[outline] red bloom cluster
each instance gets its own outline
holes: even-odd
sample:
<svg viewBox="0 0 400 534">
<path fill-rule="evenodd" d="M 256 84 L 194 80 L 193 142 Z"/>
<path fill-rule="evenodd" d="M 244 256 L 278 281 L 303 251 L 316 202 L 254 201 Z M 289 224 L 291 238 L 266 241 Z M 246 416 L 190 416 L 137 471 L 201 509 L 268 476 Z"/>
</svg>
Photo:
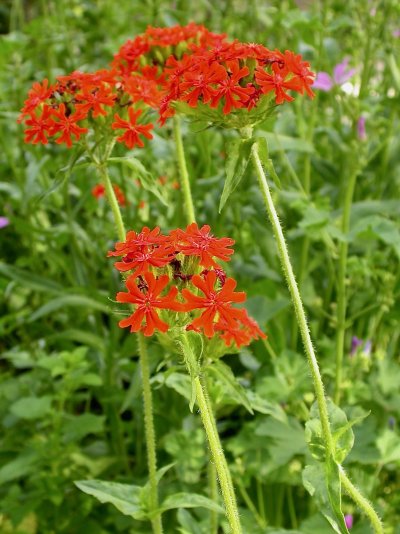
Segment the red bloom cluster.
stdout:
<svg viewBox="0 0 400 534">
<path fill-rule="evenodd" d="M 244 43 L 221 41 L 220 46 L 213 49 L 199 49 L 190 55 L 185 55 L 178 61 L 172 56 L 166 61 L 167 83 L 167 92 L 160 107 L 161 123 L 174 112 L 174 105 L 178 102 L 183 102 L 193 107 L 206 103 L 211 109 L 221 108 L 224 115 L 241 108 L 249 111 L 260 105 L 265 97 L 270 101 L 272 96 L 276 104 L 281 104 L 285 101 L 292 101 L 293 97 L 288 94 L 288 89 L 302 94 L 306 93 L 311 97 L 315 96 L 311 89 L 315 74 L 310 71 L 308 62 L 303 61 L 301 56 L 287 50 L 283 53 L 277 50 L 272 51 L 261 45 Z"/>
<path fill-rule="evenodd" d="M 236 282 L 233 278 L 227 278 L 224 272 L 214 259 L 229 261 L 234 241 L 228 238 L 216 238 L 211 234 L 209 226 L 205 225 L 200 229 L 195 222 L 183 230 L 179 229 L 171 231 L 168 235 L 162 235 L 158 227 L 152 230 L 146 227 L 139 233 L 128 231 L 125 242 L 116 243 L 115 250 L 109 252 L 107 256 L 123 258 L 114 265 L 120 272 L 133 271 L 126 281 L 127 292 L 118 292 L 117 302 L 128 302 L 136 306 L 133 314 L 119 323 L 121 327 L 129 326 L 132 332 L 143 331 L 144 335 L 149 336 L 156 330 L 166 332 L 169 328 L 169 324 L 159 317 L 157 309 L 173 312 L 176 319 L 176 312 L 186 312 L 178 320 L 189 330 L 203 332 L 206 337 L 211 338 L 217 334 L 228 347 L 235 343 L 238 347 L 248 345 L 252 340 L 265 336 L 254 320 L 249 317 L 244 309 L 236 308 L 233 304 L 245 302 L 245 292 L 235 292 Z M 169 290 L 165 296 L 160 295 L 169 284 Z"/>
<path fill-rule="evenodd" d="M 50 137 L 55 137 L 55 142 L 59 144 L 64 143 L 69 147 L 83 135 L 88 132 L 87 126 L 96 125 L 96 121 L 102 118 L 101 125 L 107 120 L 112 120 L 112 110 L 114 110 L 114 121 L 109 129 L 124 131 L 116 140 L 124 144 L 130 149 L 135 146 L 144 147 L 143 142 L 138 135 L 151 139 L 152 124 L 138 124 L 138 118 L 142 111 L 138 106 L 146 105 L 145 99 L 139 94 L 134 97 L 124 92 L 123 86 L 119 80 L 116 71 L 103 69 L 93 73 L 84 73 L 76 71 L 69 75 L 59 77 L 54 85 L 50 85 L 46 79 L 41 83 L 35 82 L 20 113 L 19 121 L 25 121 L 25 142 L 35 144 L 39 143 L 47 144 Z M 119 114 L 128 107 L 128 120 L 124 120 Z"/>
<path fill-rule="evenodd" d="M 117 130 L 116 140 L 130 148 L 143 146 L 142 136 L 150 140 L 153 124 L 137 124 L 143 109 L 150 108 L 159 111 L 161 124 L 174 113 L 179 104 L 194 108 L 202 104 L 216 113 L 221 112 L 222 120 L 227 114 L 246 112 L 236 126 L 256 122 L 272 107 L 273 103 L 280 104 L 294 99 L 287 91 L 293 91 L 313 97 L 312 86 L 315 77 L 301 57 L 288 50 L 283 53 L 277 50 L 272 51 L 261 45 L 227 40 L 225 35 L 211 33 L 203 26 L 192 23 L 185 26 L 175 26 L 168 28 L 156 28 L 149 26 L 144 33 L 126 42 L 115 56 L 110 68 L 91 73 L 74 72 L 66 76 L 59 76 L 55 85 L 49 85 L 48 80 L 33 84 L 20 116 L 20 121 L 26 121 L 25 142 L 47 144 L 49 137 L 55 137 L 56 143 L 64 143 L 69 147 L 89 130 L 87 126 L 99 119 L 104 132 Z"/>
</svg>

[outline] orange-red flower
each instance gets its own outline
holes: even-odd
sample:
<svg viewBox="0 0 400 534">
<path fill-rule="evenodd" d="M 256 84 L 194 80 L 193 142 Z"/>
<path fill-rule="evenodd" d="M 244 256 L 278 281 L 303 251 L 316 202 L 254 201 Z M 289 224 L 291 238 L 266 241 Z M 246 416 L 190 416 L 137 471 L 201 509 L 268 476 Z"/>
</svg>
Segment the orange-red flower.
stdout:
<svg viewBox="0 0 400 534">
<path fill-rule="evenodd" d="M 68 115 L 65 104 L 61 103 L 58 110 L 53 110 L 53 115 L 57 120 L 53 126 L 53 133 L 60 133 L 61 135 L 56 139 L 56 143 L 60 144 L 65 142 L 69 149 L 72 145 L 72 134 L 77 141 L 83 133 L 87 133 L 88 129 L 78 126 L 77 122 L 85 118 L 85 115 L 80 112 L 76 112 Z"/>
<path fill-rule="evenodd" d="M 128 254 L 132 254 L 143 251 L 148 247 L 165 244 L 170 241 L 168 237 L 160 235 L 160 228 L 157 227 L 151 230 L 147 227 L 143 227 L 142 231 L 138 233 L 134 231 L 127 231 L 125 242 L 117 242 L 115 245 L 115 251 L 108 251 L 108 257 L 115 256 L 127 256 Z"/>
<path fill-rule="evenodd" d="M 134 146 L 144 147 L 144 144 L 138 135 L 142 135 L 148 139 L 154 138 L 150 132 L 154 125 L 150 124 L 145 125 L 141 124 L 137 124 L 137 119 L 142 114 L 142 110 L 135 111 L 133 107 L 130 107 L 128 111 L 129 117 L 129 121 L 124 120 L 116 113 L 114 116 L 114 121 L 111 125 L 112 129 L 122 129 L 126 130 L 121 136 L 117 137 L 117 141 L 125 144 L 130 149 L 134 148 Z"/>
<path fill-rule="evenodd" d="M 40 116 L 36 116 L 35 111 L 29 112 L 30 118 L 25 121 L 26 126 L 29 127 L 25 131 L 25 136 L 24 141 L 27 143 L 37 144 L 38 143 L 47 144 L 48 142 L 47 136 L 52 134 L 55 122 L 52 118 L 52 110 L 48 105 L 44 105 Z"/>
<path fill-rule="evenodd" d="M 187 226 L 186 231 L 178 229 L 170 233 L 171 237 L 179 251 L 185 255 L 199 256 L 201 265 L 209 269 L 210 267 L 219 268 L 218 264 L 213 260 L 213 256 L 221 260 L 226 261 L 230 261 L 230 256 L 234 251 L 228 247 L 234 245 L 234 240 L 227 238 L 216 238 L 211 234 L 209 225 L 204 225 L 199 229 L 195 222 Z"/>
<path fill-rule="evenodd" d="M 126 281 L 127 293 L 123 292 L 119 292 L 116 297 L 116 301 L 134 304 L 136 307 L 135 312 L 129 317 L 120 321 L 119 326 L 123 328 L 130 326 L 130 331 L 135 332 L 142 330 L 145 336 L 151 336 L 156 329 L 165 332 L 169 329 L 169 325 L 160 319 L 156 309 L 166 309 L 179 311 L 183 306 L 175 300 L 178 292 L 177 287 L 171 287 L 166 296 L 159 296 L 169 282 L 168 274 L 155 278 L 151 272 L 147 272 L 142 275 L 146 283 L 146 288 L 140 289 L 136 283 L 134 275 L 130 276 Z M 142 327 L 143 319 L 145 323 Z"/>
<path fill-rule="evenodd" d="M 184 305 L 184 311 L 190 311 L 196 309 L 206 309 L 200 316 L 192 321 L 191 326 L 195 329 L 203 328 L 204 334 L 208 337 L 214 336 L 214 320 L 221 318 L 229 324 L 235 324 L 235 320 L 240 319 L 241 315 L 241 310 L 232 307 L 231 304 L 242 302 L 247 298 L 244 292 L 233 292 L 237 284 L 233 278 L 227 278 L 225 283 L 221 289 L 215 289 L 215 285 L 217 277 L 215 271 L 208 271 L 204 278 L 198 275 L 194 275 L 190 282 L 201 291 L 206 296 L 202 297 L 194 294 L 187 289 L 182 289 L 182 294 L 186 301 Z"/>
</svg>

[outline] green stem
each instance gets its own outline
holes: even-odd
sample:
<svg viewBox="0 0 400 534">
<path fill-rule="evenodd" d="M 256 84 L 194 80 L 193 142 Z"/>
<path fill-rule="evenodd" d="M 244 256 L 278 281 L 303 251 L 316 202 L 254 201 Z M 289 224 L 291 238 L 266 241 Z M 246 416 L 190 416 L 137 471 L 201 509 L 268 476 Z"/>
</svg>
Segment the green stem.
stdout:
<svg viewBox="0 0 400 534">
<path fill-rule="evenodd" d="M 208 464 L 208 473 L 209 493 L 209 497 L 213 502 L 218 503 L 218 486 L 216 469 L 214 464 L 210 461 Z M 218 512 L 211 510 L 210 513 L 210 521 L 209 534 L 217 534 L 219 525 L 218 520 Z"/>
<path fill-rule="evenodd" d="M 251 154 L 256 171 L 260 187 L 277 244 L 280 260 L 291 296 L 299 326 L 301 336 L 310 368 L 318 405 L 325 446 L 327 453 L 333 457 L 334 447 L 329 422 L 327 405 L 325 397 L 322 379 L 310 335 L 305 313 L 289 256 L 287 247 L 283 233 L 266 178 L 258 152 L 257 144 L 255 143 L 252 148 Z"/>
<path fill-rule="evenodd" d="M 327 406 L 322 379 L 311 339 L 304 309 L 291 264 L 284 236 L 274 204 L 258 152 L 257 143 L 252 146 L 252 157 L 255 167 L 260 187 L 276 241 L 282 266 L 295 310 L 303 343 L 310 368 L 318 406 L 322 430 L 322 436 L 327 454 L 327 457 L 334 458 L 335 449 L 330 426 Z M 340 478 L 344 488 L 355 502 L 368 516 L 376 534 L 383 534 L 382 525 L 378 516 L 370 504 L 351 483 L 340 465 Z M 265 167 L 270 167 L 268 160 Z"/>
<path fill-rule="evenodd" d="M 236 482 L 237 486 L 244 501 L 247 505 L 249 509 L 252 513 L 257 523 L 261 529 L 265 529 L 267 526 L 265 519 L 258 513 L 257 509 L 243 484 L 239 478 Z"/>
<path fill-rule="evenodd" d="M 366 498 L 362 496 L 358 489 L 354 486 L 341 466 L 340 467 L 340 478 L 343 488 L 369 519 L 375 533 L 378 534 L 383 534 L 384 532 L 383 525 L 379 517 L 375 511 L 372 506 Z"/>
<path fill-rule="evenodd" d="M 184 204 L 184 208 L 186 219 L 189 224 L 195 221 L 195 212 L 192 197 L 189 177 L 185 157 L 180 124 L 180 119 L 176 114 L 173 119 L 173 130 L 176 149 L 176 153 L 179 170 L 180 181 Z"/>
<path fill-rule="evenodd" d="M 126 232 L 118 202 L 110 179 L 108 174 L 107 167 L 105 163 L 97 165 L 97 167 L 100 175 L 103 181 L 106 191 L 107 198 L 110 204 L 113 214 L 115 224 L 120 241 L 125 241 Z"/>
<path fill-rule="evenodd" d="M 138 337 L 138 344 L 140 359 L 140 363 L 142 379 L 143 397 L 144 413 L 145 431 L 147 454 L 150 488 L 150 507 L 152 511 L 156 510 L 158 507 L 157 467 L 154 423 L 153 416 L 153 407 L 148 357 L 146 343 L 143 334 L 139 332 Z M 163 532 L 161 519 L 161 515 L 159 512 L 151 521 L 154 534 L 160 534 Z"/>
<path fill-rule="evenodd" d="M 232 534 L 240 534 L 242 533 L 236 501 L 236 499 L 232 491 L 233 486 L 230 474 L 226 460 L 216 428 L 215 420 L 201 382 L 198 376 L 194 378 L 196 391 L 196 397 L 198 405 L 200 409 L 201 418 L 204 426 L 217 473 L 226 510 L 226 514 L 231 528 Z"/>
<path fill-rule="evenodd" d="M 355 186 L 357 176 L 358 172 L 353 172 L 350 176 L 345 185 L 345 194 L 341 229 L 344 236 L 345 240 L 340 243 L 339 252 L 338 283 L 337 288 L 337 315 L 336 350 L 336 367 L 334 402 L 339 405 L 341 392 L 343 355 L 344 353 L 344 346 L 346 327 L 346 276 L 347 264 L 348 246 L 347 235 L 349 231 L 350 217 L 351 208 Z"/>
</svg>

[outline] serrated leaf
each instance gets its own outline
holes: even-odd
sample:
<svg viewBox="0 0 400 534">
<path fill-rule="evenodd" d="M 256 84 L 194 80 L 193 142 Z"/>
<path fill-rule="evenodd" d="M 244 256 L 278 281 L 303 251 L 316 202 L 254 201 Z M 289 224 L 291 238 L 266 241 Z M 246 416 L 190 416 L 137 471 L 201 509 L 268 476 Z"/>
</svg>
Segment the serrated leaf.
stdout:
<svg viewBox="0 0 400 534">
<path fill-rule="evenodd" d="M 162 511 L 179 508 L 195 508 L 199 507 L 206 508 L 213 511 L 223 514 L 224 512 L 223 508 L 212 500 L 200 494 L 192 493 L 177 493 L 170 496 L 165 499 L 161 506 Z"/>
<path fill-rule="evenodd" d="M 251 405 L 245 391 L 241 385 L 240 385 L 229 366 L 228 366 L 220 360 L 214 362 L 206 368 L 212 374 L 223 383 L 226 389 L 227 393 L 231 395 L 239 404 L 241 404 L 252 414 L 254 413 L 252 409 Z"/>
<path fill-rule="evenodd" d="M 221 212 L 228 198 L 237 187 L 242 179 L 248 164 L 250 156 L 251 144 L 250 140 L 235 139 L 228 142 L 226 146 L 226 152 L 227 156 L 225 165 L 226 177 L 223 191 L 221 197 L 219 207 L 219 212 Z"/>
<path fill-rule="evenodd" d="M 109 503 L 116 507 L 120 512 L 137 520 L 143 520 L 147 519 L 147 515 L 141 506 L 142 487 L 138 486 L 105 481 L 94 479 L 95 480 L 74 481 L 75 485 L 82 491 L 96 498 L 102 503 Z"/>
<path fill-rule="evenodd" d="M 144 166 L 138 159 L 130 157 L 129 158 L 123 157 L 112 157 L 107 160 L 111 162 L 121 163 L 127 166 L 135 172 L 135 178 L 139 179 L 140 182 L 144 189 L 145 189 L 153 193 L 166 207 L 168 204 L 162 193 L 162 190 L 158 182 Z"/>
</svg>

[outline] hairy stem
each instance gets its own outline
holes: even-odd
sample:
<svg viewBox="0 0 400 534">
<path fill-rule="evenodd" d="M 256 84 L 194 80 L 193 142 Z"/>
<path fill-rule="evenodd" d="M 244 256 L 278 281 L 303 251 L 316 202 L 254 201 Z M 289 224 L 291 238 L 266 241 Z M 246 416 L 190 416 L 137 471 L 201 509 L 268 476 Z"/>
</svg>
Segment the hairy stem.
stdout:
<svg viewBox="0 0 400 534">
<path fill-rule="evenodd" d="M 340 401 L 342 377 L 342 371 L 344 348 L 346 325 L 346 308 L 347 304 L 346 297 L 346 274 L 347 266 L 348 246 L 347 235 L 349 231 L 350 215 L 352 202 L 355 186 L 357 176 L 357 172 L 353 172 L 348 180 L 346 181 L 341 230 L 344 235 L 345 240 L 340 243 L 339 250 L 338 282 L 337 285 L 337 308 L 336 355 L 336 368 L 335 383 L 334 400 L 337 405 Z"/>
<path fill-rule="evenodd" d="M 364 513 L 369 519 L 375 533 L 378 534 L 383 534 L 384 532 L 383 526 L 381 521 L 378 515 L 372 506 L 369 502 L 350 481 L 342 467 L 340 466 L 339 470 L 341 483 L 344 489 L 352 499 Z"/>
<path fill-rule="evenodd" d="M 276 241 L 279 255 L 281 263 L 295 310 L 301 336 L 312 375 L 313 383 L 318 405 L 324 440 L 327 452 L 333 456 L 334 447 L 329 422 L 327 405 L 325 397 L 322 379 L 311 339 L 307 321 L 303 305 L 293 271 L 287 247 L 283 233 L 266 178 L 258 152 L 257 143 L 252 146 L 252 158 L 257 174 L 260 187 Z"/>
<path fill-rule="evenodd" d="M 240 534 L 242 533 L 235 495 L 232 492 L 233 485 L 226 460 L 216 428 L 215 420 L 201 382 L 197 375 L 194 380 L 196 391 L 196 398 L 200 411 L 201 417 L 206 433 L 214 463 L 217 473 L 222 495 L 226 510 L 226 514 L 231 528 L 232 534 Z"/>
<path fill-rule="evenodd" d="M 327 404 L 321 375 L 311 339 L 304 309 L 296 281 L 294 275 L 282 229 L 272 198 L 264 170 L 259 156 L 257 142 L 252 146 L 252 158 L 256 171 L 260 187 L 277 244 L 280 260 L 291 296 L 299 325 L 300 334 L 302 339 L 310 368 L 319 411 L 323 439 L 327 456 L 334 458 L 335 454 L 335 449 L 329 421 Z M 368 515 L 375 534 L 383 534 L 381 521 L 371 505 L 351 483 L 341 466 L 339 466 L 340 472 L 340 478 L 344 488 L 353 500 Z M 265 164 L 267 169 L 271 166 L 268 160 Z"/>
<path fill-rule="evenodd" d="M 184 208 L 187 223 L 189 224 L 195 221 L 195 212 L 192 197 L 189 177 L 185 157 L 180 124 L 180 118 L 175 115 L 173 119 L 173 130 L 176 149 L 176 154 L 179 170 L 181 188 L 183 196 Z"/>
<path fill-rule="evenodd" d="M 114 219 L 115 224 L 120 241 L 124 241 L 125 239 L 126 232 L 118 202 L 110 179 L 108 173 L 106 163 L 100 164 L 97 167 L 106 189 L 106 195 L 111 207 Z"/>
<path fill-rule="evenodd" d="M 150 509 L 155 511 L 158 507 L 158 488 L 156 472 L 157 471 L 156 448 L 154 423 L 153 416 L 153 407 L 148 357 L 146 343 L 145 339 L 142 333 L 138 333 L 138 343 L 142 380 L 144 413 L 145 431 L 150 488 Z M 161 519 L 161 515 L 159 512 L 151 521 L 154 534 L 160 534 L 163 532 Z"/>
</svg>

